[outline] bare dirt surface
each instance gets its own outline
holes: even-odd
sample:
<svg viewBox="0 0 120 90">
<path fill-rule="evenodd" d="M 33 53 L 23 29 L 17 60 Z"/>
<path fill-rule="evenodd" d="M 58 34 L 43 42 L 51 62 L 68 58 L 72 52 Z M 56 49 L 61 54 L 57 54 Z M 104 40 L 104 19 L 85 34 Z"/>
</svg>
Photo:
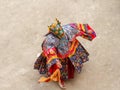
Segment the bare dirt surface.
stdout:
<svg viewBox="0 0 120 90">
<path fill-rule="evenodd" d="M 90 54 L 89 58 L 91 58 L 89 62 L 85 63 L 81 73 L 80 74 L 76 74 L 74 79 L 66 81 L 66 85 L 67 89 L 65 90 L 120 90 L 120 58 L 119 60 L 120 52 L 120 0 L 0 0 L 0 90 L 61 90 L 57 84 L 53 82 L 47 83 L 38 84 L 37 81 L 41 75 L 37 71 L 33 69 L 33 65 L 36 59 L 36 55 L 41 52 L 41 44 L 44 38 L 44 35 L 48 32 L 47 26 L 53 22 L 56 17 L 63 23 L 61 24 L 66 24 L 72 22 L 88 23 L 95 30 L 97 34 L 97 38 L 91 42 L 87 40 L 83 39 L 79 37 L 78 39 L 84 46 Z"/>
</svg>

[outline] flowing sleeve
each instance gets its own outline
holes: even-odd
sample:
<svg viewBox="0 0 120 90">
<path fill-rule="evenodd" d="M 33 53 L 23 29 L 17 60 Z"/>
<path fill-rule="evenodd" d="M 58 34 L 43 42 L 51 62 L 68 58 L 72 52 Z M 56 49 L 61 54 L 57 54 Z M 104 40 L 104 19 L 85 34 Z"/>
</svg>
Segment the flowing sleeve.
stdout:
<svg viewBox="0 0 120 90">
<path fill-rule="evenodd" d="M 59 39 L 56 37 L 55 37 L 51 34 L 47 36 L 42 45 L 43 52 L 44 54 L 47 58 L 47 66 L 49 70 L 50 68 L 50 67 L 56 63 L 58 62 L 56 61 L 60 59 L 57 57 L 57 52 L 56 48 L 59 43 Z"/>
<path fill-rule="evenodd" d="M 67 33 L 68 36 L 71 41 L 73 40 L 78 36 L 80 36 L 88 40 L 92 41 L 96 36 L 96 34 L 94 30 L 87 24 L 79 24 L 75 23 L 71 23 L 63 26 L 63 30 Z"/>
<path fill-rule="evenodd" d="M 80 30 L 80 34 L 79 35 L 84 38 L 91 41 L 96 37 L 96 34 L 94 30 L 87 24 L 78 24 L 78 30 Z"/>
</svg>

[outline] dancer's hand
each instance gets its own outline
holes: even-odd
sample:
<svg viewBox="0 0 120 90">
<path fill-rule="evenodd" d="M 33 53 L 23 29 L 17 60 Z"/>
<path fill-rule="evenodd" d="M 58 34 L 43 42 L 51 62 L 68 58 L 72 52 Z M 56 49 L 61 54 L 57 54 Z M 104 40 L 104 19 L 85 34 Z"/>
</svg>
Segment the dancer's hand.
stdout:
<svg viewBox="0 0 120 90">
<path fill-rule="evenodd" d="M 40 53 L 38 53 L 37 56 L 38 58 L 40 55 Z"/>
</svg>

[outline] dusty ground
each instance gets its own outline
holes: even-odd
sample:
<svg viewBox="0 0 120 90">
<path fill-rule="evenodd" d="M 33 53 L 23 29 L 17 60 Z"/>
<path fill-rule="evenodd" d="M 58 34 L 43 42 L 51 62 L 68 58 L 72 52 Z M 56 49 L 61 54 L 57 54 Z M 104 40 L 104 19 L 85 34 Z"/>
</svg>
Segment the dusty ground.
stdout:
<svg viewBox="0 0 120 90">
<path fill-rule="evenodd" d="M 71 22 L 75 22 L 88 23 L 93 27 L 97 34 L 97 38 L 91 42 L 81 38 L 78 38 L 88 51 L 90 54 L 90 61 L 84 64 L 83 70 L 80 74 L 76 74 L 75 78 L 66 82 L 67 90 L 120 90 L 120 58 L 119 60 L 120 52 L 120 0 L 0 0 L 0 90 L 61 90 L 57 84 L 52 82 L 48 83 L 38 84 L 37 81 L 40 76 L 37 70 L 33 70 L 33 65 L 35 61 L 37 53 L 41 52 L 41 44 L 44 38 L 43 36 L 47 33 L 47 26 L 53 22 L 56 17 L 63 23 L 61 24 L 66 24 Z"/>
</svg>

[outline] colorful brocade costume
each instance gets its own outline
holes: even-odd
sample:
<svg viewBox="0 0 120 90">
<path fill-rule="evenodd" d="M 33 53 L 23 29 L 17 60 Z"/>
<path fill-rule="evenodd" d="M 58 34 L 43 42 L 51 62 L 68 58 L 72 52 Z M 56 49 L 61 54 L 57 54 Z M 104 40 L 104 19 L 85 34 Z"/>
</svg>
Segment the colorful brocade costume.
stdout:
<svg viewBox="0 0 120 90">
<path fill-rule="evenodd" d="M 80 72 L 82 68 L 83 63 L 89 60 L 88 59 L 89 54 L 86 50 L 76 38 L 78 36 L 80 36 L 88 40 L 92 41 L 96 36 L 96 35 L 93 29 L 87 24 L 82 24 L 72 23 L 65 25 L 61 26 L 59 21 L 57 19 L 57 22 L 49 26 L 49 32 L 46 36 L 46 37 L 42 44 L 42 48 L 43 52 L 41 54 L 37 59 L 34 65 L 34 69 L 38 69 L 40 74 L 45 74 L 48 76 L 46 77 L 41 77 L 40 81 L 43 82 L 47 82 L 52 80 L 55 81 L 59 81 L 59 77 L 62 80 L 70 79 L 74 77 L 74 71 Z M 56 65 L 58 59 L 59 60 L 62 66 L 61 68 L 58 68 L 57 63 Z"/>
</svg>

